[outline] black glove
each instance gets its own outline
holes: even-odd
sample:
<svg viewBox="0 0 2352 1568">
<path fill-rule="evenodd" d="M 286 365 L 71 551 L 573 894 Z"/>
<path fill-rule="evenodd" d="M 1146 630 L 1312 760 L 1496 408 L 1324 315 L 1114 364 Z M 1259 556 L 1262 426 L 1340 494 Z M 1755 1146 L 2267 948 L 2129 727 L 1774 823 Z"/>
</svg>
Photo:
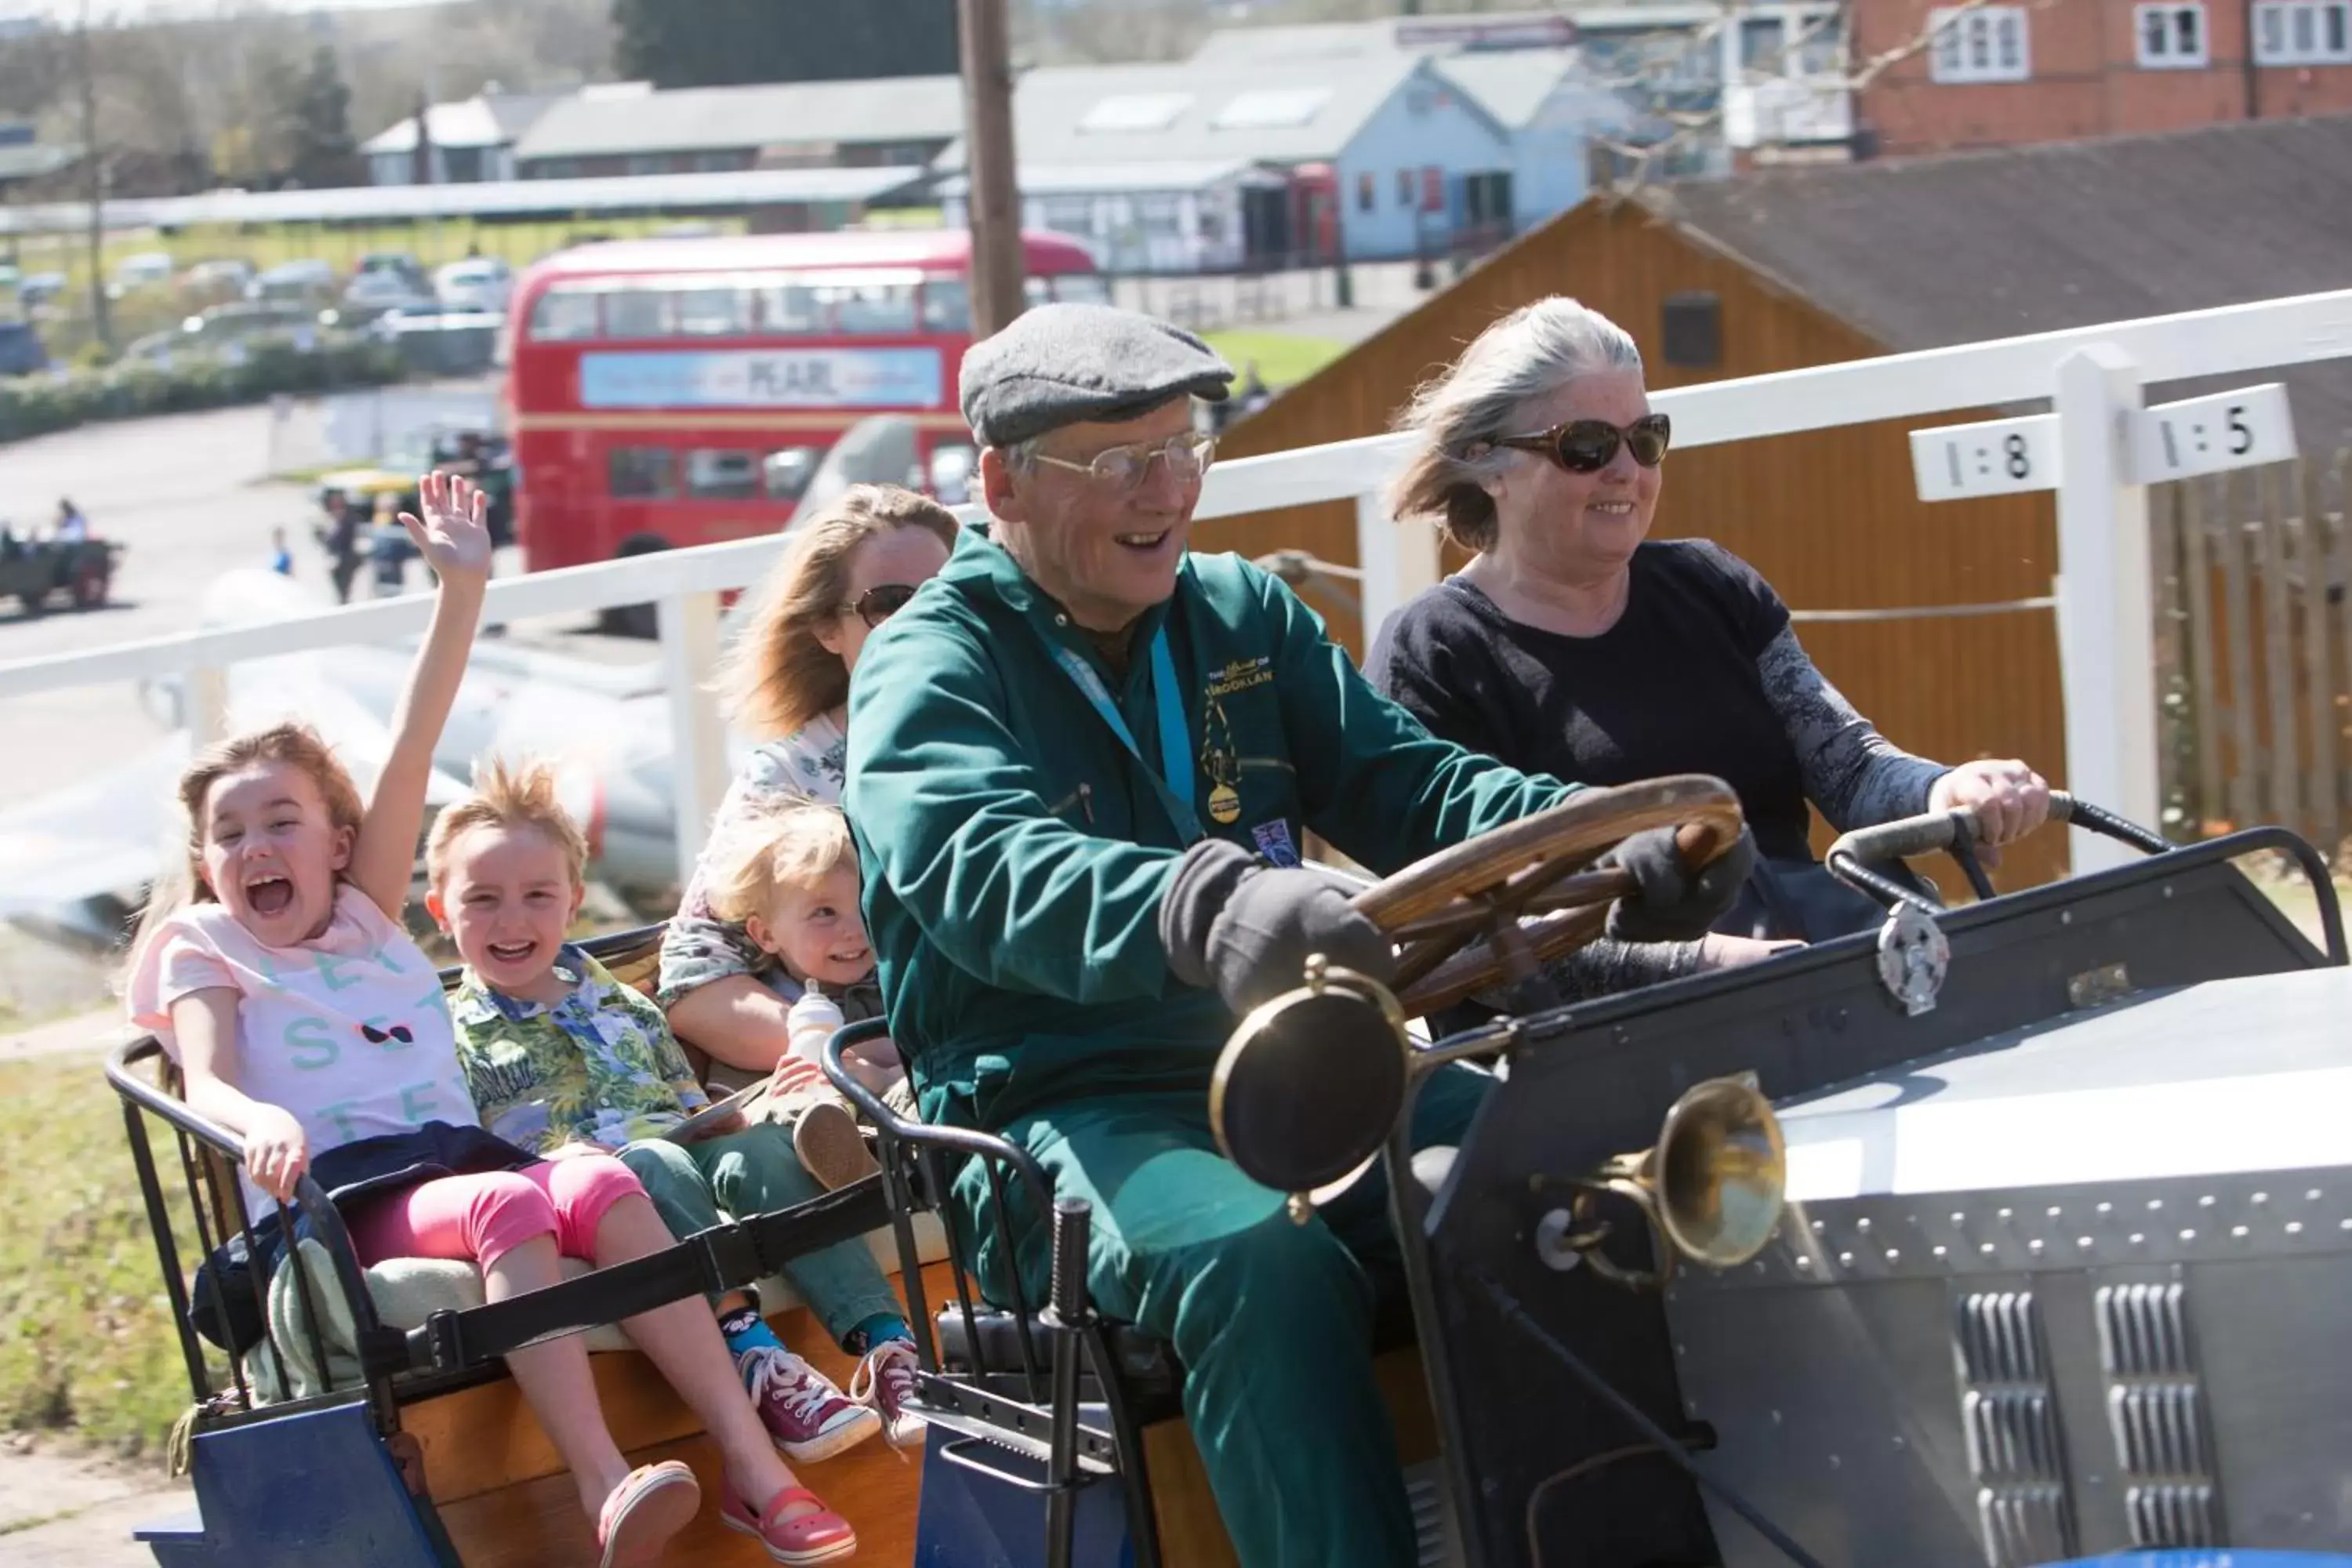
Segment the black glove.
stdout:
<svg viewBox="0 0 2352 1568">
<path fill-rule="evenodd" d="M 1733 846 L 1696 873 L 1688 868 L 1675 841 L 1676 828 L 1652 829 L 1628 837 L 1601 862 L 1629 870 L 1638 883 L 1635 894 L 1612 905 L 1606 934 L 1620 941 L 1636 942 L 1697 941 L 1732 907 L 1755 865 L 1756 849 L 1745 827 Z"/>
<path fill-rule="evenodd" d="M 1349 904 L 1350 885 L 1308 868 L 1275 868 L 1235 843 L 1212 838 L 1188 849 L 1162 904 L 1159 931 L 1173 975 L 1189 984 L 1213 988 L 1236 1016 L 1303 983 L 1305 961 L 1318 952 L 1332 963 L 1387 983 L 1395 972 L 1391 940 Z"/>
</svg>

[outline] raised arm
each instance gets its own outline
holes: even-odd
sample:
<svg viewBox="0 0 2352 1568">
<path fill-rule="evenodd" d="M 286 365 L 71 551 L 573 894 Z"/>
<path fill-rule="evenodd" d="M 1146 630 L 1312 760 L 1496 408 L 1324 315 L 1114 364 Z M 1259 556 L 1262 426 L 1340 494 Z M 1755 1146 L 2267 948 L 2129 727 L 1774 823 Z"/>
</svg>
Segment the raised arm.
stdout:
<svg viewBox="0 0 2352 1568">
<path fill-rule="evenodd" d="M 407 900 L 436 748 L 458 688 L 480 616 L 491 559 L 485 495 L 463 477 L 431 473 L 419 480 L 421 518 L 404 512 L 399 520 L 439 579 L 434 616 L 392 721 L 392 744 L 366 811 L 351 861 L 350 880 L 396 921 Z"/>
</svg>

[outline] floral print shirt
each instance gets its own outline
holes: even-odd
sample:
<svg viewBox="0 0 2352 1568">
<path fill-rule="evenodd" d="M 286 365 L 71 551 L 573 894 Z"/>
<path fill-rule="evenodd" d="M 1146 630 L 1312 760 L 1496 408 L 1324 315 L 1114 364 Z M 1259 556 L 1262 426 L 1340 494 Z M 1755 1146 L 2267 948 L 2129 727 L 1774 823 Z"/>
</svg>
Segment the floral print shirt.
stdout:
<svg viewBox="0 0 2352 1568">
<path fill-rule="evenodd" d="M 450 1001 L 459 1061 L 486 1127 L 501 1138 L 536 1154 L 575 1141 L 615 1151 L 636 1140 L 658 1136 L 709 1103 L 658 1006 L 613 975 L 579 947 L 568 943 L 558 957 L 557 971 L 572 987 L 554 1006 L 511 998 L 486 986 L 469 968 Z"/>
<path fill-rule="evenodd" d="M 821 715 L 795 732 L 758 747 L 730 785 L 715 816 L 709 840 L 716 841 L 743 814 L 791 796 L 839 805 L 845 772 L 846 732 L 829 715 Z M 773 960 L 751 942 L 740 925 L 719 920 L 711 911 L 699 864 L 665 931 L 660 955 L 659 1000 L 665 1007 L 703 985 L 736 974 L 762 974 L 773 967 Z M 799 990 L 786 978 L 779 990 L 790 987 L 788 1001 Z"/>
</svg>

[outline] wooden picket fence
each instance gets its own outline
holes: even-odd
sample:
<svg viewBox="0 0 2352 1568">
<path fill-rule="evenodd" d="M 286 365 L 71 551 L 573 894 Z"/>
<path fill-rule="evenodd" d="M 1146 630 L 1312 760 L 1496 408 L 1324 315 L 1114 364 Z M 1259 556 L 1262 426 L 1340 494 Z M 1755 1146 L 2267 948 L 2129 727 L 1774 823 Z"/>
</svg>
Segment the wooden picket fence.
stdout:
<svg viewBox="0 0 2352 1568">
<path fill-rule="evenodd" d="M 2344 868 L 2352 861 L 2352 448 L 2333 455 L 2155 487 L 2150 495 L 2164 784 L 2168 830 L 2185 837 L 2261 822 L 2290 826 Z"/>
</svg>

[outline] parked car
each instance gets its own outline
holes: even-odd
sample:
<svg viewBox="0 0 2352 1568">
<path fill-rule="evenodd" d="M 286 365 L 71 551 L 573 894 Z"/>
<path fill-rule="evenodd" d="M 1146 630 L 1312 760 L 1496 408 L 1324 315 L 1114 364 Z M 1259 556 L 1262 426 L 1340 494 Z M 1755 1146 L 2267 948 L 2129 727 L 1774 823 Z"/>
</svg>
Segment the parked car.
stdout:
<svg viewBox="0 0 2352 1568">
<path fill-rule="evenodd" d="M 215 306 L 185 318 L 176 329 L 142 337 L 125 349 L 127 358 L 165 359 L 173 352 L 195 348 L 213 349 L 267 334 L 279 333 L 294 335 L 299 342 L 309 333 L 308 346 L 315 346 L 316 335 L 321 325 L 320 312 L 299 303 L 242 302 Z"/>
<path fill-rule="evenodd" d="M 511 270 L 504 261 L 496 258 L 474 257 L 442 266 L 435 275 L 435 290 L 444 310 L 504 312 L 513 284 Z"/>
<path fill-rule="evenodd" d="M 22 307 L 30 310 L 52 301 L 64 292 L 68 280 L 62 272 L 45 272 L 25 276 L 17 284 L 17 298 Z"/>
<path fill-rule="evenodd" d="M 428 287 L 421 287 L 399 270 L 386 268 L 355 274 L 340 296 L 339 310 L 345 324 L 356 327 L 392 313 L 433 313 L 440 307 Z"/>
<path fill-rule="evenodd" d="M 323 260 L 306 258 L 280 264 L 264 270 L 245 288 L 247 300 L 264 302 L 294 302 L 324 301 L 332 299 L 337 277 L 331 266 Z"/>
<path fill-rule="evenodd" d="M 169 252 L 156 251 L 126 256 L 118 261 L 110 277 L 109 290 L 110 296 L 118 298 L 129 291 L 169 281 L 175 271 L 173 260 Z"/>
<path fill-rule="evenodd" d="M 189 268 L 182 279 L 184 291 L 189 296 L 211 300 L 236 300 L 246 294 L 255 276 L 255 269 L 250 262 L 240 258 L 215 258 L 203 261 Z"/>
<path fill-rule="evenodd" d="M 431 281 L 422 263 L 413 253 L 383 251 L 364 254 L 353 270 L 352 280 L 368 276 L 389 274 L 400 278 L 419 292 L 431 292 Z"/>
</svg>

